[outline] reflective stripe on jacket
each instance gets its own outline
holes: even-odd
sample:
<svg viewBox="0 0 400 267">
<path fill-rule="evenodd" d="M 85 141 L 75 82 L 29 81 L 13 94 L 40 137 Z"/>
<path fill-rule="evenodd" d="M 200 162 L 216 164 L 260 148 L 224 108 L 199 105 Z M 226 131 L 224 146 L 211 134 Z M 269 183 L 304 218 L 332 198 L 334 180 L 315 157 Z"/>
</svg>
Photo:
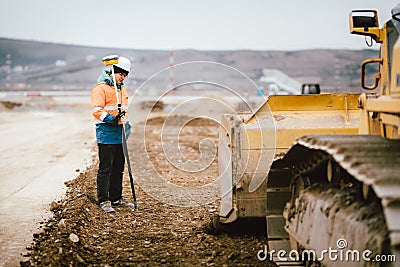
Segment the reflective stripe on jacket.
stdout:
<svg viewBox="0 0 400 267">
<path fill-rule="evenodd" d="M 98 143 L 103 144 L 122 144 L 122 123 L 126 123 L 127 138 L 129 135 L 130 131 L 130 127 L 126 114 L 123 122 L 121 119 L 117 124 L 112 121 L 118 113 L 118 109 L 115 90 L 114 87 L 102 82 L 103 83 L 96 84 L 91 94 L 91 98 L 92 114 L 95 120 L 96 128 L 96 138 Z M 121 109 L 127 111 L 128 105 L 128 95 L 123 85 L 119 91 L 118 89 L 119 99 L 122 104 Z"/>
</svg>

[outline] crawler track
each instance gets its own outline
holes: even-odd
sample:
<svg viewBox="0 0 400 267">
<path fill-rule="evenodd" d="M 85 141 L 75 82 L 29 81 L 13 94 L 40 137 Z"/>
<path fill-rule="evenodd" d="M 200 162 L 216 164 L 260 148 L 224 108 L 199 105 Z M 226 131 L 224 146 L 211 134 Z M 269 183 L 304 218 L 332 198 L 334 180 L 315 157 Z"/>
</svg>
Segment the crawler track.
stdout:
<svg viewBox="0 0 400 267">
<path fill-rule="evenodd" d="M 345 238 L 347 242 L 346 249 L 371 250 L 377 255 L 382 254 L 393 254 L 399 260 L 400 230 L 400 140 L 387 140 L 379 136 L 365 135 L 309 135 L 298 139 L 285 156 L 275 165 L 282 169 L 290 170 L 291 176 L 291 199 L 286 204 L 284 212 L 285 229 L 289 234 L 289 239 L 274 240 L 269 238 L 271 246 L 274 249 L 274 242 L 287 247 L 290 239 L 291 249 L 312 249 L 318 252 L 329 247 L 337 248 L 337 240 Z M 322 264 L 329 266 L 341 266 L 342 262 L 333 262 L 327 261 Z"/>
</svg>

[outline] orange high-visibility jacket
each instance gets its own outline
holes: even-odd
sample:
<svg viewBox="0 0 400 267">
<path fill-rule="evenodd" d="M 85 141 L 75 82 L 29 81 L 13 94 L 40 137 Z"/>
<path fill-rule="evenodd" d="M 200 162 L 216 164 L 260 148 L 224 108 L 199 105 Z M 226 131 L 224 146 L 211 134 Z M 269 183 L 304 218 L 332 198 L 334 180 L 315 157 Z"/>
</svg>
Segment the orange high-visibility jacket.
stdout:
<svg viewBox="0 0 400 267">
<path fill-rule="evenodd" d="M 118 108 L 115 89 L 111 86 L 104 82 L 100 82 L 94 86 L 91 95 L 92 114 L 95 119 L 96 129 L 96 134 L 97 142 L 101 144 L 122 144 L 122 123 L 126 123 L 127 137 L 130 131 L 130 126 L 127 120 L 127 113 L 124 118 L 119 120 L 118 123 L 113 123 L 113 120 L 118 113 Z M 128 96 L 125 88 L 121 85 L 121 89 L 117 89 L 119 96 L 119 100 L 121 104 L 121 109 L 127 111 L 128 105 Z"/>
</svg>

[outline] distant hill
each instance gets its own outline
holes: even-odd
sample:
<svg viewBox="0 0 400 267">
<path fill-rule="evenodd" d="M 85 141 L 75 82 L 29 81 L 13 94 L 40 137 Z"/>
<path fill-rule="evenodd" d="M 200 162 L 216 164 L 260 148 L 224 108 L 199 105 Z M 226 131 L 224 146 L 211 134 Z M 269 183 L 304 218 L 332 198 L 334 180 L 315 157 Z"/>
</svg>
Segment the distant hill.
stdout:
<svg viewBox="0 0 400 267">
<path fill-rule="evenodd" d="M 128 85 L 132 87 L 138 87 L 151 76 L 169 66 L 170 62 L 170 51 L 105 48 L 50 43 L 0 38 L 0 88 L 25 89 L 85 89 L 90 90 L 103 69 L 101 58 L 106 55 L 113 54 L 123 55 L 134 60 L 133 74 L 136 82 L 128 78 Z M 174 51 L 174 65 L 192 61 L 210 61 L 225 64 L 242 72 L 258 84 L 263 68 L 272 68 L 280 70 L 302 83 L 311 82 L 320 83 L 323 89 L 330 90 L 346 90 L 350 88 L 359 88 L 360 64 L 364 59 L 378 56 L 378 51 L 369 49 L 361 50 L 312 50 L 290 51 L 257 51 L 251 50 L 217 51 L 182 50 Z M 195 65 L 186 65 L 175 67 L 172 73 L 168 70 L 153 78 L 154 85 L 162 87 L 168 83 L 173 73 L 174 81 L 182 81 L 193 79 L 207 79 L 212 76 L 217 81 L 231 78 L 232 74 L 228 69 L 224 74 L 220 67 L 216 69 L 209 64 L 199 64 Z"/>
</svg>

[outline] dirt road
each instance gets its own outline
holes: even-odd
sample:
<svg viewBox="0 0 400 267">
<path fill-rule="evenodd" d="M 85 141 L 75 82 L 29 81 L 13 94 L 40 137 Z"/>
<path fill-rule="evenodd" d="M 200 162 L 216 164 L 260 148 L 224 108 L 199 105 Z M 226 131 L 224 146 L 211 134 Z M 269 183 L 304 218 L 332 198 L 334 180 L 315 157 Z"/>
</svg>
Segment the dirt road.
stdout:
<svg viewBox="0 0 400 267">
<path fill-rule="evenodd" d="M 161 145 L 159 133 L 165 119 L 161 117 L 150 120 L 146 128 L 146 152 L 138 148 L 143 145 L 143 139 L 134 135 L 128 144 L 131 152 L 133 167 L 140 176 L 137 195 L 139 210 L 133 211 L 122 207 L 112 214 L 106 214 L 96 204 L 96 187 L 95 180 L 97 169 L 97 164 L 68 184 L 68 192 L 54 212 L 54 218 L 44 225 L 44 231 L 36 235 L 35 244 L 32 249 L 30 263 L 35 266 L 268 266 L 267 262 L 258 260 L 257 254 L 266 244 L 262 233 L 251 232 L 254 228 L 250 221 L 241 229 L 248 235 L 237 235 L 234 231 L 229 234 L 210 234 L 210 216 L 218 207 L 218 200 L 205 205 L 195 206 L 178 206 L 167 204 L 163 201 L 181 197 L 181 194 L 174 195 L 165 184 L 173 184 L 190 188 L 200 188 L 205 184 L 210 184 L 217 175 L 217 162 L 213 162 L 206 171 L 193 173 L 183 172 L 166 159 Z M 217 142 L 217 124 L 208 121 L 196 120 L 189 124 L 180 132 L 179 139 L 180 150 L 188 160 L 200 158 L 198 147 L 200 141 L 207 137 Z M 125 172 L 123 196 L 128 200 L 132 199 L 127 176 Z M 172 119 L 179 122 L 186 119 L 178 116 Z M 153 179 L 159 173 L 165 180 Z M 175 142 L 167 137 L 166 143 Z M 151 164 L 143 164 L 145 160 L 150 160 Z M 147 193 L 149 188 L 154 190 L 150 191 L 154 197 Z M 133 132 L 139 132 L 137 125 Z M 202 193 L 209 194 L 208 190 Z"/>
<path fill-rule="evenodd" d="M 222 112 L 221 107 L 205 105 L 190 105 L 173 116 L 169 117 L 170 121 L 165 125 L 166 119 L 162 112 L 151 115 L 144 129 L 141 120 L 147 118 L 141 109 L 146 105 L 136 104 L 130 112 L 133 116 L 133 134 L 128 144 L 135 176 L 137 180 L 137 194 L 139 210 L 118 209 L 115 214 L 105 214 L 96 203 L 96 182 L 97 162 L 84 171 L 85 165 L 93 160 L 94 134 L 90 113 L 85 106 L 71 106 L 60 111 L 56 102 L 54 106 L 45 104 L 52 109 L 45 111 L 33 111 L 3 112 L 0 121 L 1 142 L 0 197 L 0 214 L 1 266 L 18 266 L 22 260 L 23 265 L 48 266 L 264 266 L 268 263 L 257 260 L 257 252 L 265 247 L 263 234 L 250 232 L 254 228 L 250 223 L 243 226 L 250 231 L 248 235 L 225 234 L 215 235 L 210 233 L 210 215 L 218 209 L 218 164 L 216 155 L 218 124 L 211 120 L 194 120 L 181 127 L 188 114 L 200 111 Z M 130 200 L 131 194 L 126 171 L 123 195 Z M 58 205 L 50 215 L 49 203 L 58 199 Z M 64 195 L 64 183 L 67 179 L 67 191 Z M 185 158 L 194 163 L 188 165 Z M 78 175 L 78 179 L 70 180 Z"/>
<path fill-rule="evenodd" d="M 60 198 L 65 191 L 64 181 L 74 178 L 91 163 L 91 156 L 94 139 L 91 118 L 80 110 L 72 110 L 64 112 L 48 110 L 25 111 L 21 109 L 15 111 L 2 111 L 0 118 L 0 226 L 0 266 L 18 266 L 26 247 L 31 245 L 33 233 L 37 231 L 40 222 L 50 217 L 49 203 Z"/>
</svg>

